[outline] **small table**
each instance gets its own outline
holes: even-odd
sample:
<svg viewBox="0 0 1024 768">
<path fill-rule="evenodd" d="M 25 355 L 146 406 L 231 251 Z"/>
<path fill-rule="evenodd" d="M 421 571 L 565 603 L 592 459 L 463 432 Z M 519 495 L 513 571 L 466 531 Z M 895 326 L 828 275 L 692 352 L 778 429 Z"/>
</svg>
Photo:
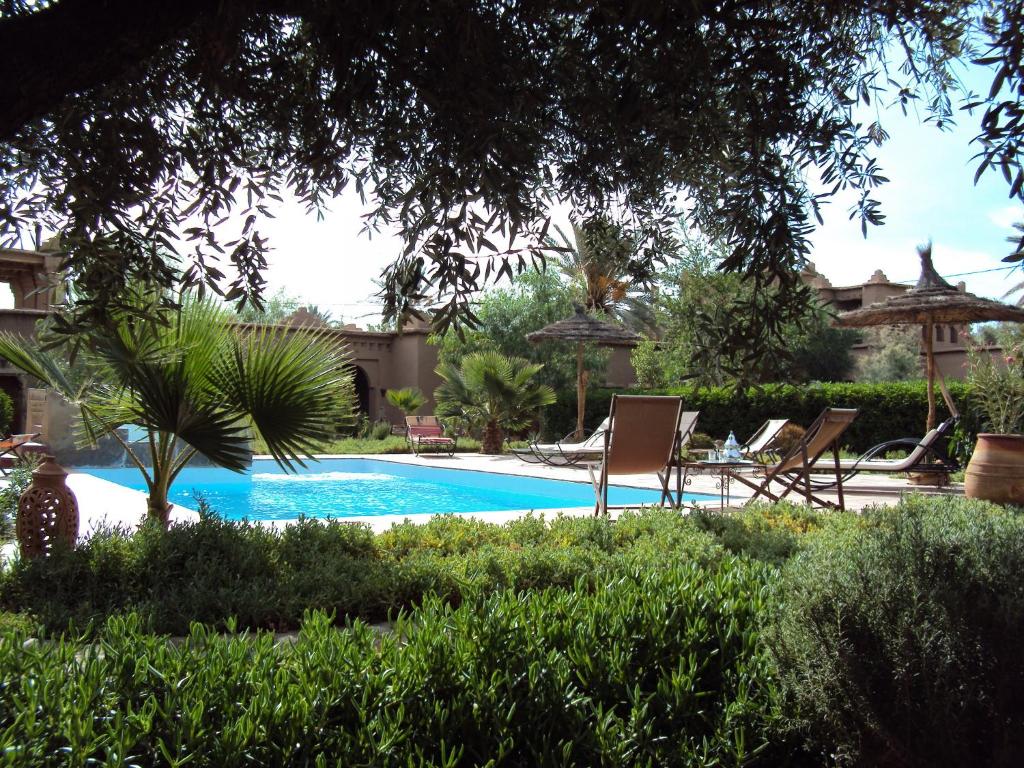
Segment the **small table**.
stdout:
<svg viewBox="0 0 1024 768">
<path fill-rule="evenodd" d="M 709 460 L 689 460 L 675 463 L 669 471 L 674 469 L 676 477 L 674 506 L 682 507 L 683 493 L 686 486 L 690 485 L 693 477 L 702 475 L 717 476 L 715 487 L 720 491 L 720 510 L 724 510 L 731 501 L 730 487 L 733 480 L 756 490 L 758 486 L 739 473 L 745 469 L 758 469 L 764 466 L 754 461 L 739 459 Z M 662 502 L 667 498 L 672 503 L 671 492 L 663 490 Z"/>
</svg>

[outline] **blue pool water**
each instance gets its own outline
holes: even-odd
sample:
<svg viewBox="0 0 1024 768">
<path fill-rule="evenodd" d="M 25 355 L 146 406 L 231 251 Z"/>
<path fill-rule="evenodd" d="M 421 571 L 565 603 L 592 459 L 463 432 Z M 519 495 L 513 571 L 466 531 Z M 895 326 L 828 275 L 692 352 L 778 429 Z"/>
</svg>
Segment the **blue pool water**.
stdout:
<svg viewBox="0 0 1024 768">
<path fill-rule="evenodd" d="M 205 498 L 213 510 L 229 519 L 273 520 L 306 517 L 335 517 L 426 514 L 510 510 L 537 510 L 594 506 L 594 495 L 590 482 L 559 481 L 472 471 L 416 466 L 382 460 L 360 459 L 331 459 L 309 464 L 297 474 L 286 474 L 271 460 L 254 460 L 251 472 L 243 475 L 217 468 L 186 468 L 179 476 L 170 493 L 171 503 L 195 509 L 197 494 Z M 609 494 L 610 505 L 658 504 L 660 491 L 612 485 Z M 139 470 L 128 468 L 89 468 L 82 471 L 143 492 L 147 489 Z"/>
</svg>

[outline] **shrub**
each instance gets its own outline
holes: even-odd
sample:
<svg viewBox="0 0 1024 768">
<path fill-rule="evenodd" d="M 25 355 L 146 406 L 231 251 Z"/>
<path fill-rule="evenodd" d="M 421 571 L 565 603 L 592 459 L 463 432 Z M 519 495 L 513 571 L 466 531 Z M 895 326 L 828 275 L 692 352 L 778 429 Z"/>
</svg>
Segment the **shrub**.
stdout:
<svg viewBox="0 0 1024 768">
<path fill-rule="evenodd" d="M 673 511 L 649 510 L 622 516 L 617 524 L 604 519 L 557 517 L 550 521 L 531 516 L 501 526 L 455 516 L 436 516 L 425 524 L 403 523 L 376 537 L 367 526 L 308 519 L 279 531 L 245 522 L 229 522 L 206 516 L 197 523 L 175 526 L 165 533 L 147 527 L 135 533 L 101 531 L 73 551 L 59 552 L 48 558 L 15 562 L 0 578 L 0 609 L 33 612 L 44 625 L 57 631 L 128 611 L 136 611 L 154 631 L 183 634 L 194 620 L 222 629 L 232 620 L 241 628 L 291 629 L 297 626 L 306 609 L 333 611 L 341 622 L 352 616 L 374 621 L 419 603 L 431 592 L 457 605 L 468 590 L 486 591 L 509 587 L 520 589 L 570 585 L 580 578 L 591 584 L 638 561 L 655 568 L 678 562 L 715 563 L 724 553 L 713 537 Z"/>
<path fill-rule="evenodd" d="M 20 497 L 32 482 L 32 472 L 39 466 L 40 460 L 35 454 L 29 454 L 22 458 L 17 458 L 12 469 L 7 476 L 7 482 L 0 490 L 0 543 L 15 536 L 15 527 L 18 505 Z"/>
<path fill-rule="evenodd" d="M 896 509 L 872 511 L 860 526 L 844 520 L 811 537 L 810 546 L 786 567 L 782 587 L 782 610 L 774 620 L 768 636 L 782 674 L 794 727 L 804 730 L 820 751 L 821 762 L 829 755 L 844 765 L 1017 766 L 1024 751 L 1024 656 L 1020 652 L 1020 633 L 1024 623 L 1024 518 L 983 503 L 960 499 L 928 500 L 918 497 L 902 503 Z"/>
<path fill-rule="evenodd" d="M 172 644 L 143 632 L 144 623 L 133 617 L 108 621 L 97 647 L 66 640 L 22 646 L 23 634 L 0 640 L 0 719 L 5 765 L 19 766 L 120 761 L 143 765 L 508 765 L 775 765 L 785 758 L 784 745 L 773 744 L 772 729 L 778 717 L 772 666 L 758 639 L 757 619 L 770 603 L 767 570 L 728 560 L 708 571 L 691 563 L 653 572 L 638 568 L 592 588 L 585 584 L 530 593 L 471 594 L 458 609 L 431 598 L 417 612 L 400 618 L 391 634 L 379 635 L 361 622 L 337 632 L 323 613 L 308 617 L 296 643 L 275 645 L 272 636 L 218 636 L 195 624 L 184 642 Z"/>
<path fill-rule="evenodd" d="M 0 389 L 0 434 L 7 434 L 13 421 L 14 407 L 11 397 L 5 392 Z"/>
<path fill-rule="evenodd" d="M 806 533 L 819 529 L 822 524 L 822 516 L 803 505 L 783 502 L 772 505 L 762 504 L 746 507 L 738 511 L 724 514 L 709 510 L 702 510 L 691 513 L 691 517 L 698 528 L 714 535 L 725 549 L 734 554 L 743 554 L 753 558 L 781 565 L 801 548 Z"/>
</svg>

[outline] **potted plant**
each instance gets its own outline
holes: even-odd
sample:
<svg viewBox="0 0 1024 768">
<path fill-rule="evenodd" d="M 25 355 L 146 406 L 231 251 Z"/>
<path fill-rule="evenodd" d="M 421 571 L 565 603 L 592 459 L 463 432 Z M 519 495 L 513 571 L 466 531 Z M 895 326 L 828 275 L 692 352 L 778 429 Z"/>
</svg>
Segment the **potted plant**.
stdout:
<svg viewBox="0 0 1024 768">
<path fill-rule="evenodd" d="M 1024 504 L 1024 435 L 1020 434 L 1024 420 L 1024 359 L 1021 348 L 1011 349 L 1001 365 L 987 353 L 972 349 L 969 353 L 968 381 L 972 386 L 974 403 L 980 413 L 982 426 L 989 431 L 978 434 L 975 448 L 965 474 L 965 493 L 968 497 L 983 499 L 1004 504 Z"/>
</svg>

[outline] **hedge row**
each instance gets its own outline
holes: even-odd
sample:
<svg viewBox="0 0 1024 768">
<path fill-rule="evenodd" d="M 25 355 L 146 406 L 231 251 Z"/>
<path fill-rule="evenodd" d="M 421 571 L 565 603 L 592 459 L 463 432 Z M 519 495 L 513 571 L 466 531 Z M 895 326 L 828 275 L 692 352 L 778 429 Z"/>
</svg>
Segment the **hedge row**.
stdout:
<svg viewBox="0 0 1024 768">
<path fill-rule="evenodd" d="M 308 609 L 319 609 L 334 613 L 340 622 L 352 616 L 375 622 L 419 603 L 426 594 L 436 594 L 457 606 L 466 591 L 568 587 L 581 578 L 592 584 L 631 563 L 712 562 L 727 554 L 703 525 L 670 511 L 653 509 L 624 515 L 616 524 L 603 519 L 560 517 L 547 521 L 532 515 L 500 526 L 453 516 L 437 516 L 425 524 L 404 523 L 376 536 L 366 526 L 308 519 L 280 530 L 207 517 L 194 524 L 176 525 L 166 532 L 147 527 L 131 535 L 122 531 L 99 532 L 75 550 L 58 552 L 48 559 L 20 561 L 0 575 L 0 609 L 30 613 L 51 630 L 58 631 L 128 611 L 138 612 L 155 631 L 184 634 L 193 620 L 222 629 L 232 620 L 242 629 L 295 629 Z M 786 541 L 778 545 L 771 536 L 766 552 L 785 551 Z"/>
<path fill-rule="evenodd" d="M 926 384 L 921 381 L 873 384 L 855 383 L 820 383 L 805 385 L 772 384 L 737 391 L 730 387 L 706 388 L 682 387 L 645 393 L 681 395 L 687 409 L 701 411 L 697 430 L 717 438 L 734 431 L 739 440 L 745 440 L 767 419 L 784 417 L 806 428 L 827 407 L 857 408 L 860 412 L 843 439 L 851 450 L 859 453 L 879 443 L 898 438 L 923 436 L 927 413 Z M 970 387 L 962 382 L 948 382 L 951 395 L 962 411 L 961 429 L 971 436 L 978 431 L 978 422 L 971 406 Z M 548 409 L 547 417 L 553 433 L 564 434 L 575 425 L 575 402 L 561 401 Z M 586 424 L 591 427 L 607 416 L 613 390 L 599 389 L 589 391 L 586 406 Z M 937 422 L 949 416 L 941 395 L 937 391 Z M 626 391 L 627 394 L 645 394 L 638 391 Z"/>
<path fill-rule="evenodd" d="M 782 746 L 771 743 L 770 730 L 777 716 L 772 668 L 758 640 L 757 621 L 769 612 L 764 568 L 729 560 L 707 570 L 692 563 L 654 571 L 639 567 L 592 588 L 583 582 L 570 589 L 472 596 L 458 609 L 433 599 L 382 636 L 360 622 L 347 632 L 336 632 L 323 614 L 308 616 L 297 642 L 275 647 L 272 636 L 218 636 L 196 625 L 185 642 L 174 645 L 145 633 L 138 618 L 111 619 L 97 646 L 69 642 L 28 644 L 18 635 L 0 641 L 0 751 L 7 766 L 89 765 L 206 766 L 422 765 L 441 766 L 525 765 L 719 765 L 777 764 Z"/>
</svg>

